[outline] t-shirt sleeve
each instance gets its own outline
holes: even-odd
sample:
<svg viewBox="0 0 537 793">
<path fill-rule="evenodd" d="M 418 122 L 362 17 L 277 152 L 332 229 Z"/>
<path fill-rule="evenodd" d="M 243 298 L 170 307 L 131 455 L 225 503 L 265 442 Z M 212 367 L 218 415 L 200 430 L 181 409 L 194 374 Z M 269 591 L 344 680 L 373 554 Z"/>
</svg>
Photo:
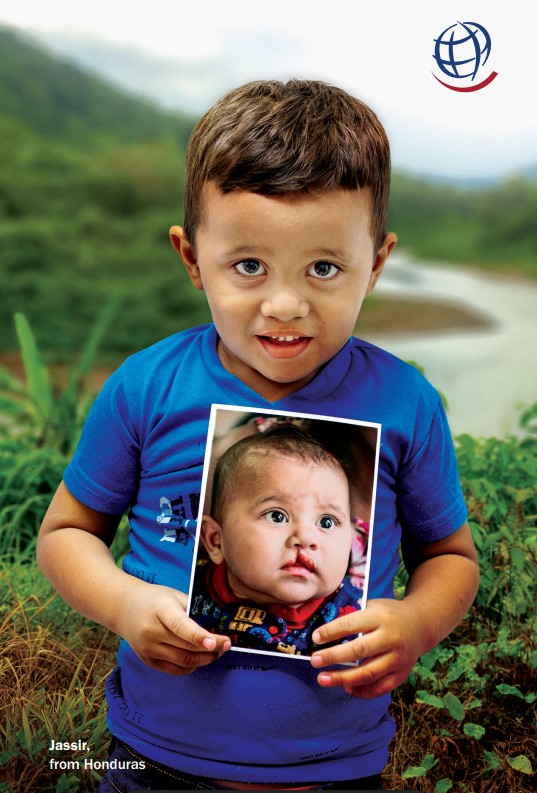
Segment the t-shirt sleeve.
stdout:
<svg viewBox="0 0 537 793">
<path fill-rule="evenodd" d="M 121 367 L 104 385 L 91 410 L 85 425 L 76 451 L 64 474 L 65 485 L 72 495 L 88 507 L 105 514 L 122 514 L 131 503 L 138 484 L 140 467 L 140 446 L 137 432 L 132 422 L 123 384 Z"/>
<path fill-rule="evenodd" d="M 398 478 L 398 510 L 403 532 L 408 535 L 412 535 L 422 542 L 434 542 L 448 536 L 461 527 L 467 518 L 468 513 L 460 484 L 453 441 L 442 403 L 439 398 L 430 423 L 425 429 L 425 436 L 418 445 L 416 451 L 405 461 L 401 465 Z"/>
</svg>

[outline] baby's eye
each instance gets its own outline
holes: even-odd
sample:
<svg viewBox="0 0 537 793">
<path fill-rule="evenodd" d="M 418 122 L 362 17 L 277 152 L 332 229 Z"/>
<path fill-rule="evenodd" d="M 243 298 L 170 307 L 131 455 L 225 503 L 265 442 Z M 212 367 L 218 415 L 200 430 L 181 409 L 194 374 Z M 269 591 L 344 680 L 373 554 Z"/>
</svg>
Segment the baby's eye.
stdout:
<svg viewBox="0 0 537 793">
<path fill-rule="evenodd" d="M 335 277 L 340 271 L 336 265 L 326 261 L 319 261 L 312 265 L 308 270 L 308 274 L 320 279 L 327 280 Z"/>
<path fill-rule="evenodd" d="M 263 518 L 268 521 L 274 523 L 281 524 L 287 522 L 287 517 L 285 513 L 280 510 L 275 509 L 263 514 Z"/>
<path fill-rule="evenodd" d="M 338 524 L 336 518 L 330 515 L 322 515 L 317 522 L 318 526 L 326 530 L 334 529 Z"/>
<path fill-rule="evenodd" d="M 259 261 L 252 259 L 246 259 L 235 264 L 235 268 L 241 275 L 250 276 L 260 275 L 265 274 L 266 271 L 264 266 Z"/>
</svg>

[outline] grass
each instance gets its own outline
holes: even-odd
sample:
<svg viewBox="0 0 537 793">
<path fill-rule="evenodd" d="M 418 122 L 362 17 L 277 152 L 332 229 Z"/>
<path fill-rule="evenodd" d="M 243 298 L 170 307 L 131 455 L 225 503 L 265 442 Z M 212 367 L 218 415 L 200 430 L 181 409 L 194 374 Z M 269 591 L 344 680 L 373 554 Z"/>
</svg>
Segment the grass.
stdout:
<svg viewBox="0 0 537 793">
<path fill-rule="evenodd" d="M 536 754 L 536 739 L 534 729 L 534 674 L 528 654 L 524 659 L 524 648 L 527 642 L 534 646 L 529 636 L 517 637 L 511 634 L 502 634 L 496 642 L 489 631 L 475 630 L 480 619 L 473 608 L 464 623 L 427 658 L 421 660 L 410 679 L 395 692 L 391 710 L 398 728 L 385 778 L 386 787 L 403 790 L 418 787 L 426 793 L 437 793 L 449 790 L 479 793 L 527 793 L 531 788 L 530 774 L 531 760 Z M 456 681 L 449 677 L 456 663 L 466 666 L 466 670 Z M 514 652 L 512 656 L 505 653 L 506 648 Z M 437 659 L 430 670 L 431 661 Z"/>
<path fill-rule="evenodd" d="M 47 753 L 51 740 L 82 740 L 88 743 L 89 751 L 84 757 L 99 759 L 106 757 L 108 738 L 105 721 L 104 678 L 112 667 L 116 637 L 72 612 L 51 589 L 33 563 L 26 559 L 1 571 L 2 599 L 0 634 L 2 638 L 0 660 L 0 699 L 1 705 L 0 733 L 0 791 L 31 791 L 63 793 L 67 791 L 93 791 L 99 786 L 97 773 L 82 768 L 76 771 L 62 772 L 49 767 L 49 758 L 61 756 Z"/>
</svg>

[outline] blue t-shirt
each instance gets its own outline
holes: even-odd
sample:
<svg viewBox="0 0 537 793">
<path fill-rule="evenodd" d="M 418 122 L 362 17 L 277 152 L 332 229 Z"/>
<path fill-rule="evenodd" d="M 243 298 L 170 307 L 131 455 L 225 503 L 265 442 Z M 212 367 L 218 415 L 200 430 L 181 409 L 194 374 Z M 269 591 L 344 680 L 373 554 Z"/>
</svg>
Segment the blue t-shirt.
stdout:
<svg viewBox="0 0 537 793">
<path fill-rule="evenodd" d="M 119 514 L 129 508 L 131 549 L 124 562 L 123 570 L 145 581 L 188 592 L 194 543 L 190 532 L 168 532 L 170 516 L 197 519 L 210 408 L 212 403 L 274 409 L 374 422 L 382 425 L 372 553 L 368 598 L 392 597 L 401 532 L 409 541 L 432 542 L 450 535 L 464 523 L 467 514 L 459 484 L 452 441 L 439 395 L 416 369 L 367 342 L 352 338 L 301 390 L 272 404 L 225 370 L 217 354 L 217 334 L 213 324 L 179 333 L 129 358 L 105 384 L 91 411 L 74 458 L 64 474 L 67 488 L 79 501 L 102 513 Z M 223 779 L 273 783 L 335 781 L 379 773 L 385 765 L 394 727 L 387 711 L 389 696 L 366 701 L 348 696 L 341 687 L 321 688 L 316 681 L 318 673 L 307 661 L 232 652 L 189 675 L 176 677 L 148 668 L 122 640 L 118 654 L 118 665 L 107 681 L 108 721 L 112 733 L 147 757 L 185 772 Z"/>
</svg>

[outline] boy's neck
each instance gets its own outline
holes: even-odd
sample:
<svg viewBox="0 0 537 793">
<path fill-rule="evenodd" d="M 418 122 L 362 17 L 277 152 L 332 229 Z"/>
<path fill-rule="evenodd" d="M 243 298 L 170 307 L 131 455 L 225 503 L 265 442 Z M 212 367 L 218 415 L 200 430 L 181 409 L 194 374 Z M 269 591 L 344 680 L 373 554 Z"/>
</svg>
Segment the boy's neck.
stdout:
<svg viewBox="0 0 537 793">
<path fill-rule="evenodd" d="M 227 371 L 236 377 L 242 382 L 269 402 L 274 403 L 298 391 L 316 376 L 317 370 L 300 380 L 280 383 L 267 378 L 259 372 L 254 370 L 231 353 L 219 338 L 217 349 L 218 355 L 222 364 Z"/>
</svg>

